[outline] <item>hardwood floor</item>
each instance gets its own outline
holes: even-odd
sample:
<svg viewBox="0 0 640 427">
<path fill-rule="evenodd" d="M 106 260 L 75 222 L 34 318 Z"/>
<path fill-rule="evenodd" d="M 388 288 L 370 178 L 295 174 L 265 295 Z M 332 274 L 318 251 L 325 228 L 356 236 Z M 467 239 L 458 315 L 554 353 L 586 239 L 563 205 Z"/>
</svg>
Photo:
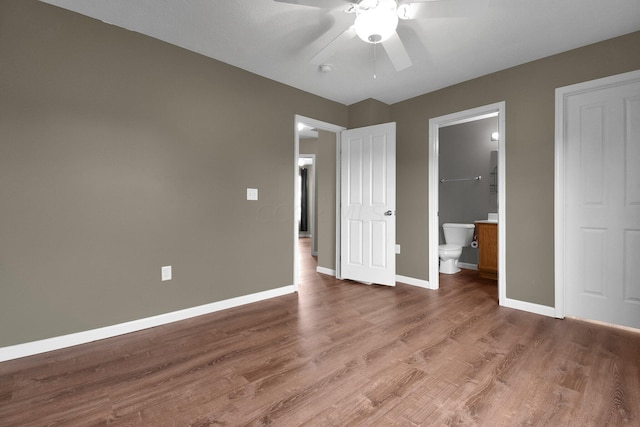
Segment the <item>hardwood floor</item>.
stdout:
<svg viewBox="0 0 640 427">
<path fill-rule="evenodd" d="M 432 291 L 401 284 L 393 288 L 345 282 L 315 272 L 314 259 L 303 256 L 301 292 L 123 336 L 32 357 L 0 363 L 0 426 L 83 426 L 98 425 L 209 426 L 225 425 L 332 426 L 357 425 L 407 426 L 426 425 L 554 425 L 597 426 L 640 425 L 640 334 L 572 320 L 558 320 L 497 306 L 496 282 L 479 278 L 476 272 L 466 271 L 441 278 L 441 290 Z"/>
</svg>

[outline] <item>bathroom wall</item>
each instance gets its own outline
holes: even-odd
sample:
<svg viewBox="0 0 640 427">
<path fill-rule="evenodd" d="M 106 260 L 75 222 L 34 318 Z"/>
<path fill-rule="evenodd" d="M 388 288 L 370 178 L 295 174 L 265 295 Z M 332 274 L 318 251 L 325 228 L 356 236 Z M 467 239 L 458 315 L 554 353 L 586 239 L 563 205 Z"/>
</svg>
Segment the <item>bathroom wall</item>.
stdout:
<svg viewBox="0 0 640 427">
<path fill-rule="evenodd" d="M 491 173 L 496 166 L 498 141 L 491 141 L 491 133 L 497 131 L 498 125 L 498 117 L 493 117 L 471 122 L 441 128 L 439 136 L 439 179 L 469 178 L 481 175 L 482 180 L 477 180 L 439 183 L 439 200 L 440 244 L 444 243 L 442 224 L 447 222 L 464 223 L 472 223 L 476 220 L 487 219 L 487 212 L 497 212 L 497 192 L 493 191 L 490 185 L 494 183 Z M 465 247 L 459 262 L 477 264 L 478 260 L 477 248 Z"/>
</svg>

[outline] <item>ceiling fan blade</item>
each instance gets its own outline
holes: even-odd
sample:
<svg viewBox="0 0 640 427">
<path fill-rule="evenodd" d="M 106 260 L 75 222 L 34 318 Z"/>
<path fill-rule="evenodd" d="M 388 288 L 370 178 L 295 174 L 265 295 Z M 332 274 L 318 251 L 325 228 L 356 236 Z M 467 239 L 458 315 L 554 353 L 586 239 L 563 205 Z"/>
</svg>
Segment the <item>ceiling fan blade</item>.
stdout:
<svg viewBox="0 0 640 427">
<path fill-rule="evenodd" d="M 396 31 L 391 37 L 382 43 L 385 50 L 396 71 L 400 71 L 405 69 L 411 66 L 412 62 L 400 38 Z"/>
<path fill-rule="evenodd" d="M 292 4 L 319 8 L 326 9 L 333 9 L 343 7 L 347 7 L 351 2 L 344 0 L 273 0 L 276 2 Z"/>
<path fill-rule="evenodd" d="M 309 63 L 316 65 L 320 65 L 325 63 L 331 56 L 333 56 L 343 43 L 351 39 L 356 36 L 355 26 L 352 25 L 334 39 L 317 53 L 314 57 L 309 60 Z"/>
<path fill-rule="evenodd" d="M 464 18 L 482 15 L 486 10 L 488 0 L 410 0 L 402 3 L 407 7 L 406 12 L 408 16 L 404 19 L 446 18 Z"/>
</svg>

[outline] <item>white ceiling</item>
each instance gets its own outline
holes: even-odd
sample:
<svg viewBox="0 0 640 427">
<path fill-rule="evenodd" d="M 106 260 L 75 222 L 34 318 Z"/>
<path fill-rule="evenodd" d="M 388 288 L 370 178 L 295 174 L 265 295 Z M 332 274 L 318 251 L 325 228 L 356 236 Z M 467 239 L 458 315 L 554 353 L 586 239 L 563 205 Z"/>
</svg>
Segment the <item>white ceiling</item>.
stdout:
<svg viewBox="0 0 640 427">
<path fill-rule="evenodd" d="M 343 12 L 350 4 L 330 10 L 267 0 L 40 0 L 134 31 L 139 32 L 297 88 L 348 105 L 370 98 L 391 104 L 477 77 L 547 56 L 617 36 L 640 30 L 640 0 L 444 0 L 428 3 L 434 12 L 431 18 L 401 21 L 397 30 L 413 62 L 412 66 L 402 71 L 395 71 L 382 48 L 377 48 L 376 76 L 374 80 L 373 46 L 355 38 L 347 41 L 339 51 L 325 62 L 332 66 L 332 72 L 323 73 L 307 61 L 353 23 L 354 15 Z M 463 17 L 435 17 L 440 13 L 470 11 Z"/>
</svg>

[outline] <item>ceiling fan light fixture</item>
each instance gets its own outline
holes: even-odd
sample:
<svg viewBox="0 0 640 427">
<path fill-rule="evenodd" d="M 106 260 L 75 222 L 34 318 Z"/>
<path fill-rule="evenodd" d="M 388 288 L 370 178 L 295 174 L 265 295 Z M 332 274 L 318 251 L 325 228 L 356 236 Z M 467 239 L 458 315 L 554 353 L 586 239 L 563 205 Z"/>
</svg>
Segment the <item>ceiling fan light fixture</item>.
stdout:
<svg viewBox="0 0 640 427">
<path fill-rule="evenodd" d="M 356 32 L 360 39 L 366 42 L 375 44 L 383 42 L 391 37 L 396 30 L 398 23 L 398 16 L 396 12 L 397 5 L 395 0 L 377 0 L 374 5 L 368 6 L 371 2 L 366 2 L 361 2 L 356 12 L 355 27 Z M 363 7 L 363 3 L 368 5 Z"/>
</svg>

